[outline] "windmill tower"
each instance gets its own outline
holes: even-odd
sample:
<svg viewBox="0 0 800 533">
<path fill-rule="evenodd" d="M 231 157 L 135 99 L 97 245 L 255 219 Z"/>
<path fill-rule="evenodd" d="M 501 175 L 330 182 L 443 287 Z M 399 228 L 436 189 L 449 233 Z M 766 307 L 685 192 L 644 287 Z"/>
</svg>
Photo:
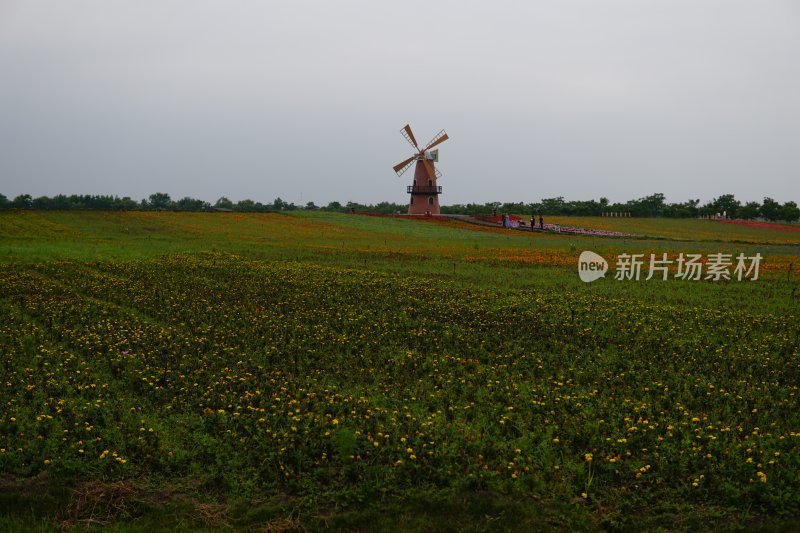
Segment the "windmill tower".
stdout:
<svg viewBox="0 0 800 533">
<path fill-rule="evenodd" d="M 442 174 L 434 167 L 434 162 L 438 162 L 438 150 L 430 150 L 450 137 L 442 129 L 424 148 L 420 149 L 409 125 L 406 125 L 400 132 L 418 152 L 410 158 L 392 167 L 399 177 L 416 161 L 413 184 L 407 187 L 407 191 L 411 196 L 408 210 L 408 214 L 440 214 L 438 195 L 442 192 L 442 187 L 437 185 L 437 180 Z"/>
</svg>

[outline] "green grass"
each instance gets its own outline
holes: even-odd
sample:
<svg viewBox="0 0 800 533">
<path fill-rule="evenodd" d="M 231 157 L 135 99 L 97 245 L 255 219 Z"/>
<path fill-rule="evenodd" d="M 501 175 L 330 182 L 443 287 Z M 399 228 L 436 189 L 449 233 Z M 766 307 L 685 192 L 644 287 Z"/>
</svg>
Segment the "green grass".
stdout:
<svg viewBox="0 0 800 533">
<path fill-rule="evenodd" d="M 548 223 L 585 227 L 630 233 L 649 237 L 693 241 L 715 241 L 753 243 L 800 244 L 800 232 L 777 229 L 744 226 L 713 220 L 687 219 L 608 217 L 569 217 L 557 216 L 548 218 Z M 800 228 L 799 224 L 788 224 L 793 227 Z"/>
<path fill-rule="evenodd" d="M 189 213 L 2 212 L 0 226 L 0 529 L 17 530 L 102 527 L 118 531 L 251 529 L 428 530 L 794 529 L 800 508 L 798 315 L 797 246 L 780 242 L 762 227 L 745 243 L 739 233 L 709 236 L 701 221 L 638 221 L 663 234 L 698 231 L 698 240 L 594 238 L 489 229 L 463 223 L 316 213 L 271 214 Z M 757 282 L 621 281 L 606 279 L 585 285 L 577 277 L 577 255 L 586 248 L 611 258 L 618 253 L 762 253 L 767 259 Z"/>
</svg>

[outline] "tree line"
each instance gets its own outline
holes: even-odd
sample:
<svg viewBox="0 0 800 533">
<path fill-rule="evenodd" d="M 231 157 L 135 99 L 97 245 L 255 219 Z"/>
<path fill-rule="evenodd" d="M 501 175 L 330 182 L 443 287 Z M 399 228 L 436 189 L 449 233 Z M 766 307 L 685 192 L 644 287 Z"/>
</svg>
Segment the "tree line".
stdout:
<svg viewBox="0 0 800 533">
<path fill-rule="evenodd" d="M 731 194 L 724 194 L 704 204 L 698 199 L 691 199 L 685 202 L 669 203 L 661 192 L 638 199 L 612 203 L 606 198 L 602 197 L 598 200 L 578 201 L 568 201 L 561 197 L 544 199 L 537 203 L 514 203 L 494 204 L 497 211 L 512 213 L 528 213 L 575 216 L 601 216 L 608 213 L 630 213 L 630 216 L 641 217 L 693 218 L 709 216 L 723 215 L 729 218 L 742 219 L 763 219 L 771 221 L 779 220 L 792 222 L 800 220 L 800 209 L 795 201 L 788 201 L 782 204 L 766 196 L 761 203 L 753 201 L 742 203 Z M 471 203 L 465 206 L 448 206 L 449 212 L 456 213 L 462 212 L 468 213 L 475 208 Z"/>
<path fill-rule="evenodd" d="M 753 201 L 742 203 L 731 194 L 724 194 L 702 205 L 699 199 L 691 199 L 685 202 L 668 203 L 663 194 L 657 193 L 640 199 L 612 203 L 602 196 L 599 200 L 569 201 L 561 197 L 543 199 L 539 202 L 518 202 L 504 203 L 498 202 L 455 204 L 440 207 L 443 214 L 474 214 L 499 213 L 581 216 L 600 216 L 604 214 L 624 212 L 636 217 L 695 218 L 705 216 L 725 215 L 729 218 L 779 220 L 792 222 L 800 220 L 800 209 L 793 200 L 782 203 L 766 196 L 761 203 Z M 64 195 L 32 197 L 26 193 L 11 199 L 0 193 L 0 209 L 74 210 L 79 209 L 126 210 L 221 211 L 260 212 L 306 210 L 319 210 L 339 212 L 362 211 L 382 214 L 405 213 L 408 205 L 388 202 L 369 204 L 331 202 L 324 206 L 317 206 L 313 201 L 301 206 L 283 200 L 279 197 L 267 204 L 248 199 L 235 202 L 225 197 L 219 198 L 214 204 L 190 197 L 173 200 L 168 193 L 157 192 L 139 201 L 130 198 L 107 195 Z"/>
</svg>

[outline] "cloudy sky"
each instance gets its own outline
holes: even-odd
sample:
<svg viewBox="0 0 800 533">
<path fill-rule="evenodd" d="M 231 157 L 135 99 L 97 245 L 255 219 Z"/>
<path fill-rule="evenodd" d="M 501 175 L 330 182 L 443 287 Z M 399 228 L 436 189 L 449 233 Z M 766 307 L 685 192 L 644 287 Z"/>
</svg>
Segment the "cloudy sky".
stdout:
<svg viewBox="0 0 800 533">
<path fill-rule="evenodd" d="M 297 203 L 406 201 L 405 187 L 412 173 L 398 179 L 390 167 L 411 155 L 411 149 L 398 131 L 408 122 L 422 143 L 444 128 L 451 137 L 439 150 L 444 204 L 495 201 L 534 201 L 559 195 L 573 200 L 606 197 L 618 202 L 662 191 L 670 202 L 732 193 L 741 200 L 800 200 L 800 3 L 795 0 L 656 0 L 461 1 L 251 0 L 0 0 L 0 194 L 108 194 L 143 198 L 156 191 L 214 201 L 221 196 L 270 202 L 276 197 Z"/>
</svg>

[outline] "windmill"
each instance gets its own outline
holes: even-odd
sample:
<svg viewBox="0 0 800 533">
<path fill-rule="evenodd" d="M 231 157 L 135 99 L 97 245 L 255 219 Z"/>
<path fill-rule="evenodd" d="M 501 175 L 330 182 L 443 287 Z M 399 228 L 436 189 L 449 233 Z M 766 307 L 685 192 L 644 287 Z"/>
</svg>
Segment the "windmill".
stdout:
<svg viewBox="0 0 800 533">
<path fill-rule="evenodd" d="M 393 167 L 398 176 L 402 176 L 411 166 L 416 161 L 413 184 L 407 187 L 407 191 L 411 196 L 408 210 L 408 214 L 440 214 L 438 196 L 442 191 L 441 186 L 436 185 L 436 181 L 442 174 L 434 167 L 434 162 L 438 162 L 438 150 L 430 150 L 450 138 L 443 129 L 423 148 L 419 147 L 409 125 L 406 125 L 400 132 L 418 152 L 409 158 Z"/>
</svg>

